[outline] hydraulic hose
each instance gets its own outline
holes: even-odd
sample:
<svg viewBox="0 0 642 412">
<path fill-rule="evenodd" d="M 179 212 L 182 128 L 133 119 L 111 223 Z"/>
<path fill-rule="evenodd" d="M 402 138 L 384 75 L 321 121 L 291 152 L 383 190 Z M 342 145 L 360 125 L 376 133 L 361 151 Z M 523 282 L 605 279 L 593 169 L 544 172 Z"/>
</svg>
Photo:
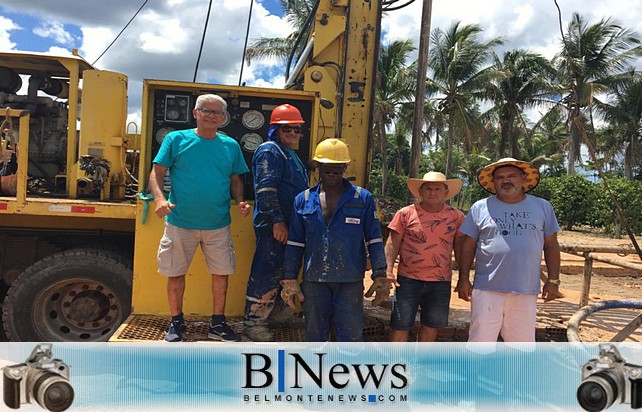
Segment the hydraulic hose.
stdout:
<svg viewBox="0 0 642 412">
<path fill-rule="evenodd" d="M 579 335 L 579 327 L 582 321 L 583 321 L 590 315 L 601 310 L 616 309 L 642 309 L 642 301 L 624 300 L 607 300 L 590 304 L 581 308 L 569 319 L 567 329 L 567 337 L 569 342 L 581 342 Z"/>
</svg>

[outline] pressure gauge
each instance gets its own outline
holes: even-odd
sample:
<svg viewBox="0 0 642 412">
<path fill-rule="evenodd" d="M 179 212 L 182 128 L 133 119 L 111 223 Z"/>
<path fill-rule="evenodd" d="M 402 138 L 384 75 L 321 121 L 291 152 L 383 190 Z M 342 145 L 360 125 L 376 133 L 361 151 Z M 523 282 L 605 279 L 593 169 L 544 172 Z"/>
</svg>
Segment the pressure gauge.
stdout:
<svg viewBox="0 0 642 412">
<path fill-rule="evenodd" d="M 229 113 L 228 111 L 224 111 L 224 119 L 220 125 L 219 127 L 222 128 L 226 127 L 230 122 L 231 118 Z"/>
<path fill-rule="evenodd" d="M 165 119 L 168 121 L 175 121 L 179 119 L 180 118 L 180 114 L 179 110 L 175 109 L 168 109 L 166 112 Z"/>
<path fill-rule="evenodd" d="M 251 130 L 256 130 L 260 128 L 264 125 L 265 121 L 265 117 L 262 113 L 256 110 L 249 110 L 243 114 L 242 119 L 242 124 L 247 128 Z"/>
<path fill-rule="evenodd" d="M 167 134 L 175 130 L 176 129 L 174 129 L 170 127 L 165 127 L 158 130 L 155 136 L 155 138 L 158 144 L 162 144 L 163 141 Z"/>
<path fill-rule="evenodd" d="M 247 133 L 241 137 L 240 141 L 240 145 L 243 150 L 250 152 L 254 152 L 263 141 L 260 135 L 256 133 Z"/>
</svg>

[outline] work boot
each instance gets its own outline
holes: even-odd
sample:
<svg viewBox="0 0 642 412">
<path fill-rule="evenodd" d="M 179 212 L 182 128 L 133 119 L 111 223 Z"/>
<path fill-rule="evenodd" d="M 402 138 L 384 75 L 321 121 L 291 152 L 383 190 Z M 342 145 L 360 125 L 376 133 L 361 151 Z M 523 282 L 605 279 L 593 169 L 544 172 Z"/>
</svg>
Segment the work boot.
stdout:
<svg viewBox="0 0 642 412">
<path fill-rule="evenodd" d="M 245 326 L 244 334 L 249 339 L 255 342 L 274 342 L 274 333 L 272 328 L 268 327 L 264 322 L 259 324 L 257 323 L 251 326 Z"/>
<path fill-rule="evenodd" d="M 269 324 L 276 326 L 281 326 L 298 327 L 303 325 L 304 321 L 300 314 L 295 313 L 293 309 L 283 303 L 279 304 L 276 304 L 270 315 L 268 319 Z"/>
</svg>

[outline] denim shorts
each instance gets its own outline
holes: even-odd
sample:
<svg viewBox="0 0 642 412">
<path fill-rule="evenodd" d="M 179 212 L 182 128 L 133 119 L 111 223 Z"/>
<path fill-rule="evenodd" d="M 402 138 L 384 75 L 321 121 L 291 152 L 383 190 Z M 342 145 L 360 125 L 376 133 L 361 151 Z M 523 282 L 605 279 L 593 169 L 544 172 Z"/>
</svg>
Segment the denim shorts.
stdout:
<svg viewBox="0 0 642 412">
<path fill-rule="evenodd" d="M 449 306 L 451 294 L 451 283 L 448 281 L 422 281 L 401 276 L 398 276 L 397 281 L 400 285 L 395 290 L 390 325 L 392 329 L 399 330 L 410 330 L 414 327 L 416 314 L 419 307 L 421 307 L 421 325 L 426 327 L 435 328 L 447 327 L 448 323 Z"/>
</svg>

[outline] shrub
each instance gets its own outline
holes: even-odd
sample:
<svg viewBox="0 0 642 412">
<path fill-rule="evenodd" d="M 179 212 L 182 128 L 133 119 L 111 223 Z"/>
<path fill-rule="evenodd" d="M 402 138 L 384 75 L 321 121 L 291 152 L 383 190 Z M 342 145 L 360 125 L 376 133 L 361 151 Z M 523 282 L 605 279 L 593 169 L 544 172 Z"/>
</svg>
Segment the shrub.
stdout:
<svg viewBox="0 0 642 412">
<path fill-rule="evenodd" d="M 406 176 L 400 175 L 389 174 L 387 181 L 388 186 L 387 189 L 387 198 L 390 198 L 403 204 L 406 204 L 408 199 L 407 178 Z M 373 173 L 371 174 L 369 183 L 367 189 L 375 195 L 375 197 L 385 197 L 381 195 L 382 175 Z"/>
<path fill-rule="evenodd" d="M 631 230 L 637 235 L 642 234 L 642 218 L 640 212 L 642 209 L 642 182 L 623 178 L 613 178 L 608 180 L 608 184 L 611 190 L 614 194 L 622 209 L 623 214 Z M 617 222 L 614 202 L 606 189 L 599 183 L 601 199 L 600 206 L 602 225 L 606 227 L 608 233 L 613 233 Z"/>
<path fill-rule="evenodd" d="M 580 175 L 575 174 L 554 178 L 544 178 L 540 180 L 541 189 L 539 186 L 532 193 L 537 196 L 548 198 L 554 208 L 560 226 L 567 230 L 572 230 L 573 226 L 583 224 L 589 225 L 596 222 L 595 209 L 594 205 L 597 202 L 598 194 L 597 186 Z"/>
</svg>

